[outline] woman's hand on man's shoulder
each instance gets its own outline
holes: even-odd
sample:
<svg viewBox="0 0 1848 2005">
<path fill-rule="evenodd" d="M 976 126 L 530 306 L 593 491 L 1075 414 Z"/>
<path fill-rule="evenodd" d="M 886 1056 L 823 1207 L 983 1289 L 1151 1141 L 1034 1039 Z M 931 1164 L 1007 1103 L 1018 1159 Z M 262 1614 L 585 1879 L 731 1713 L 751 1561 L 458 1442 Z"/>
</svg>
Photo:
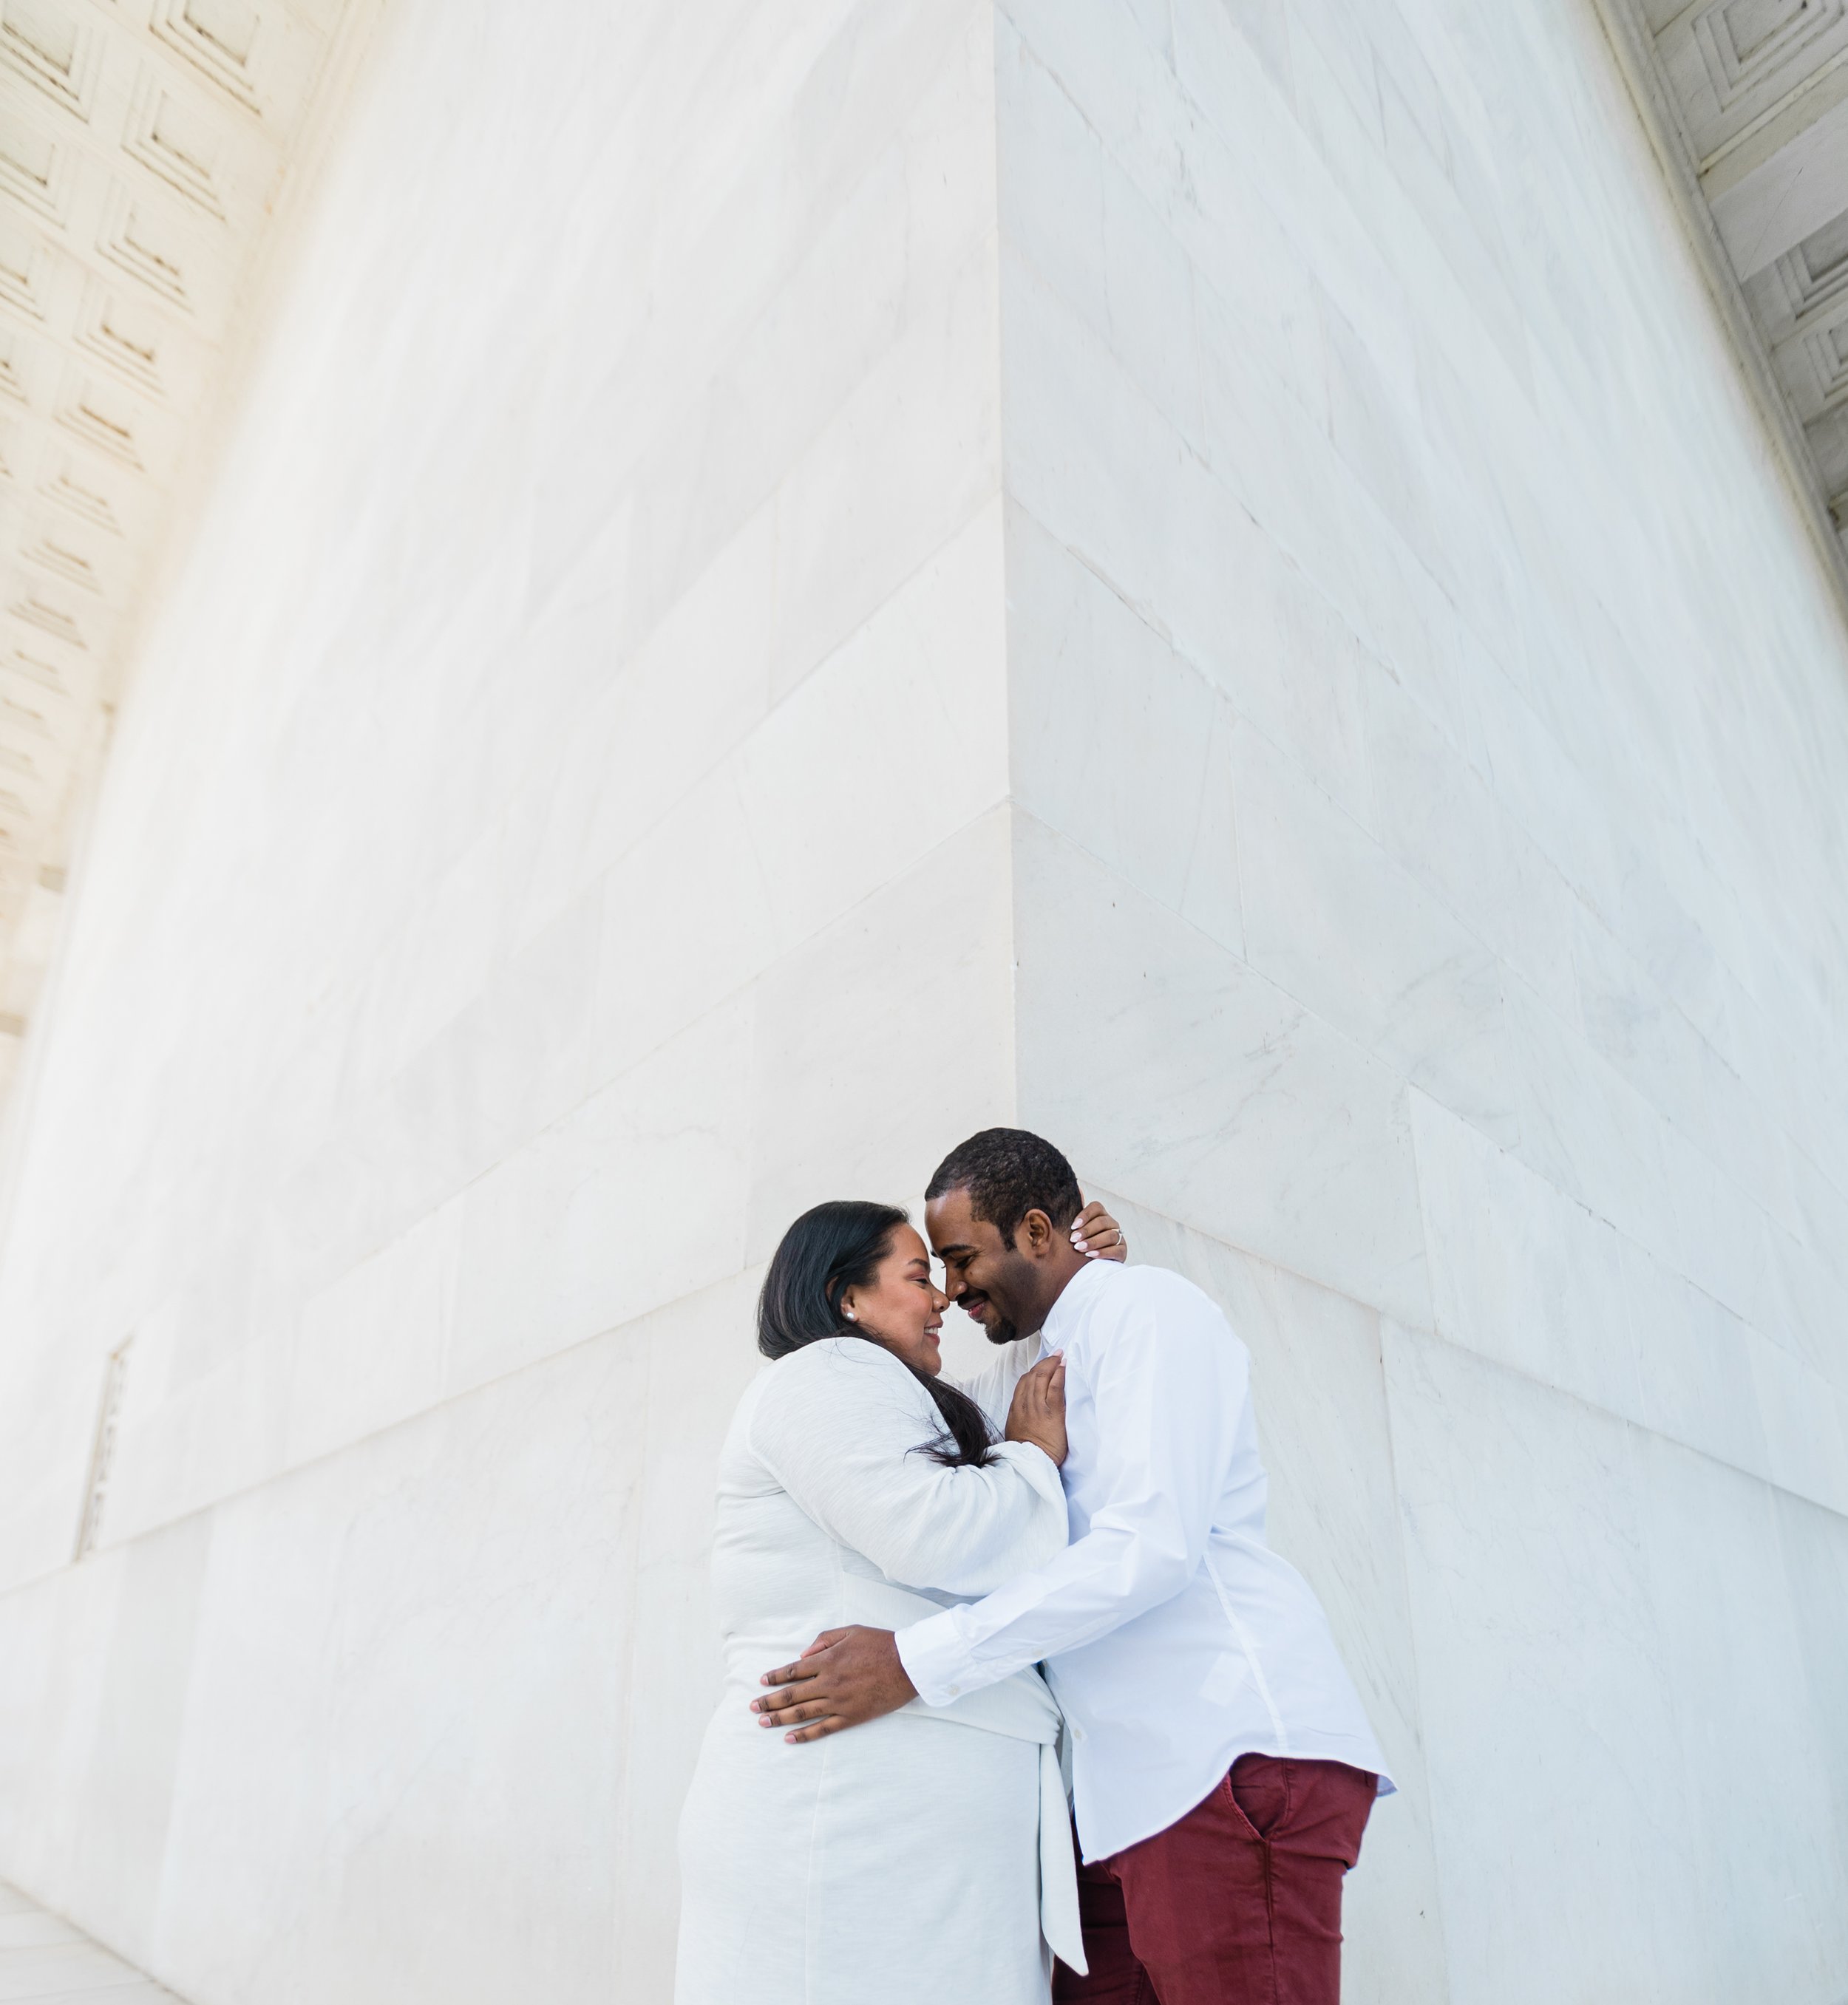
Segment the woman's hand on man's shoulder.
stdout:
<svg viewBox="0 0 1848 2005">
<path fill-rule="evenodd" d="M 1073 1247 L 1087 1259 L 1123 1262 L 1127 1259 L 1126 1234 L 1100 1201 L 1092 1199 L 1084 1206 L 1070 1229 Z"/>
</svg>

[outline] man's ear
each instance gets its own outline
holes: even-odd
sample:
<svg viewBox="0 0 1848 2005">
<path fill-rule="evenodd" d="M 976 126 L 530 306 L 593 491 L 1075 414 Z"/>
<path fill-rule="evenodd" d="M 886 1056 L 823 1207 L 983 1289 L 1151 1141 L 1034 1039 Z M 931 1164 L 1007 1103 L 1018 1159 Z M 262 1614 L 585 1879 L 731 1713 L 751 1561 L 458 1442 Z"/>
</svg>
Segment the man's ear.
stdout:
<svg viewBox="0 0 1848 2005">
<path fill-rule="evenodd" d="M 1042 1255 L 1055 1244 L 1056 1234 L 1049 1215 L 1038 1209 L 1029 1209 L 1024 1216 L 1019 1230 L 1026 1235 L 1028 1252 L 1035 1258 Z"/>
</svg>

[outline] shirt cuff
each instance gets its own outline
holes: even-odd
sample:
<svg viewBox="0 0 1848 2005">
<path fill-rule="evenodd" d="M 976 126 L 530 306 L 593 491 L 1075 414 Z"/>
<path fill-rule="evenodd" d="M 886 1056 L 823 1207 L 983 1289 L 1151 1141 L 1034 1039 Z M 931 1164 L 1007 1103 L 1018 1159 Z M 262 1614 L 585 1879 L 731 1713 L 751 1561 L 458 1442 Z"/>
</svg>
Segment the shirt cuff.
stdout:
<svg viewBox="0 0 1848 2005">
<path fill-rule="evenodd" d="M 954 1622 L 957 1610 L 947 1610 L 897 1631 L 894 1641 L 901 1662 L 925 1705 L 946 1707 L 982 1682 L 975 1677 L 968 1649 Z"/>
</svg>

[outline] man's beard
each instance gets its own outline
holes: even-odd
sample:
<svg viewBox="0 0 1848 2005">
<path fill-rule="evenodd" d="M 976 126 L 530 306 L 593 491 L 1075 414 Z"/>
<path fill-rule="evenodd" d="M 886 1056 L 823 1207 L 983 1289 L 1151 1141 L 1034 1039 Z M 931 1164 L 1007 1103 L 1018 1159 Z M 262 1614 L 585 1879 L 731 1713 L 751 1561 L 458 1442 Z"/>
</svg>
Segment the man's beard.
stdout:
<svg viewBox="0 0 1848 2005">
<path fill-rule="evenodd" d="M 992 1296 L 989 1304 L 996 1319 L 993 1326 L 984 1324 L 984 1331 L 989 1342 L 998 1347 L 1003 1347 L 1017 1340 L 1020 1335 L 1017 1325 L 1003 1317 L 995 1309 Z"/>
</svg>

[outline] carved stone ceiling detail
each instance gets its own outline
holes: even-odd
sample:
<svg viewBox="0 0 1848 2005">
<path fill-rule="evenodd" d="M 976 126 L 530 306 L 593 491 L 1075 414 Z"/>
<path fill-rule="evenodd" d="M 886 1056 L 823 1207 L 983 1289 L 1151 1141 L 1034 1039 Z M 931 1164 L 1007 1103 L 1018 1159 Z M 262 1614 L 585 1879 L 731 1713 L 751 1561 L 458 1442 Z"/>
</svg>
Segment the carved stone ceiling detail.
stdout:
<svg viewBox="0 0 1848 2005">
<path fill-rule="evenodd" d="M 348 0 L 0 0 L 0 1077 L 9 1067 L 54 930 L 73 805 L 100 758 L 134 628 L 188 460 L 208 430 L 225 386 L 227 359 L 283 184 L 355 9 Z"/>
<path fill-rule="evenodd" d="M 1697 207 L 1699 235 L 1733 294 L 1736 329 L 1749 368 L 1790 451 L 1794 472 L 1817 505 L 1842 579 L 1842 532 L 1848 521 L 1848 0 L 1600 0 L 1614 40 L 1656 124 L 1656 139 Z"/>
</svg>

